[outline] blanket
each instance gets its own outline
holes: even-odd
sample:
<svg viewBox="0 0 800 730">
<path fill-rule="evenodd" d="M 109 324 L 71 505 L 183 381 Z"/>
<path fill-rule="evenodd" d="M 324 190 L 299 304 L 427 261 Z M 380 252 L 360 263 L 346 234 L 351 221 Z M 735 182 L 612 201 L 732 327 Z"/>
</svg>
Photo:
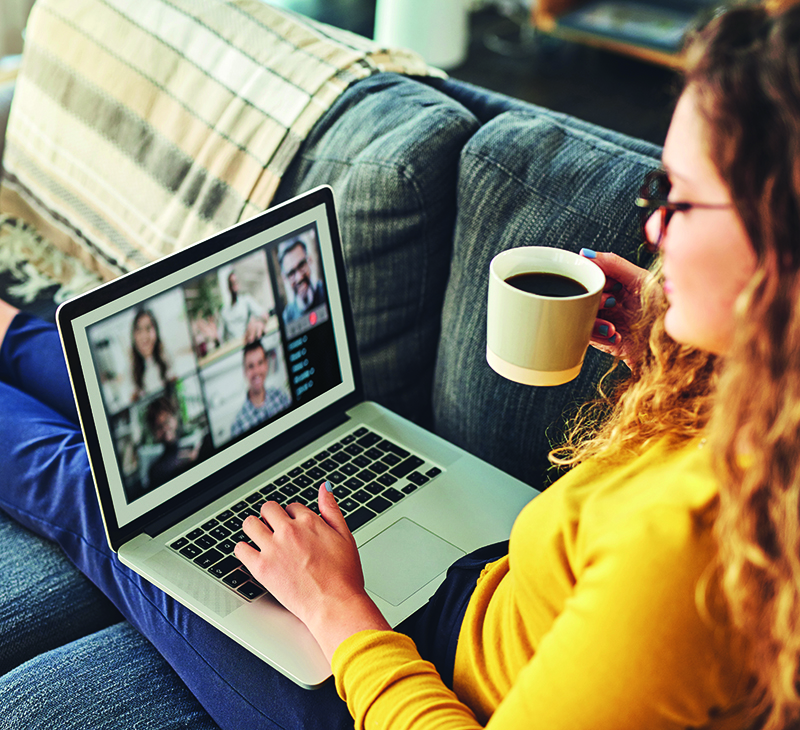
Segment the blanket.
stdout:
<svg viewBox="0 0 800 730">
<path fill-rule="evenodd" d="M 267 208 L 282 177 L 311 128 L 350 84 L 384 70 L 411 75 L 443 75 L 410 51 L 385 49 L 368 40 L 273 7 L 259 0 L 39 0 L 31 14 L 6 137 L 4 176 L 0 185 L 0 212 L 29 224 L 66 255 L 106 280 L 189 245 Z"/>
</svg>

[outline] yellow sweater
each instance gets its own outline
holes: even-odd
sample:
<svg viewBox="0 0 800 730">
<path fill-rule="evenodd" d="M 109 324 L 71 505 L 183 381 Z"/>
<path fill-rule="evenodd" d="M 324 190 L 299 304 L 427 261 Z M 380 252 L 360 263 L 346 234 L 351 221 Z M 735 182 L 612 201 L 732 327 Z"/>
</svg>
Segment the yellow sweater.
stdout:
<svg viewBox="0 0 800 730">
<path fill-rule="evenodd" d="M 459 638 L 454 671 L 455 694 L 443 685 L 432 665 L 421 660 L 411 640 L 394 632 L 363 631 L 343 642 L 334 655 L 333 668 L 339 693 L 347 702 L 358 728 L 516 728 L 556 730 L 652 730 L 694 727 L 718 730 L 743 727 L 742 707 L 747 679 L 743 648 L 727 625 L 702 618 L 695 600 L 696 584 L 716 552 L 711 530 L 693 515 L 716 495 L 716 485 L 706 453 L 694 443 L 676 451 L 657 446 L 624 466 L 609 468 L 587 463 L 576 468 L 527 505 L 513 526 L 508 557 L 486 567 L 470 601 Z"/>
</svg>

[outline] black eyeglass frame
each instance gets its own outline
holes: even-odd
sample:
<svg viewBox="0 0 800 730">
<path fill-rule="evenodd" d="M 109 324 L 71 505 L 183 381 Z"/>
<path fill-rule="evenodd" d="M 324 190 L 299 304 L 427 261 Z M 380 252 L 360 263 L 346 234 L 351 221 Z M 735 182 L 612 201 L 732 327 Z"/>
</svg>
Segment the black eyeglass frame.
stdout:
<svg viewBox="0 0 800 730">
<path fill-rule="evenodd" d="M 671 201 L 667 199 L 671 186 L 667 172 L 663 169 L 657 169 L 647 173 L 634 204 L 642 210 L 641 229 L 643 240 L 654 249 L 657 249 L 663 240 L 669 222 L 675 212 L 686 212 L 694 208 L 702 209 L 719 210 L 729 209 L 733 207 L 733 203 L 719 204 L 696 203 L 685 201 Z M 657 212 L 661 212 L 661 221 L 658 238 L 655 242 L 649 240 L 646 231 L 647 222 Z M 661 197 L 652 197 L 651 193 L 654 183 L 658 184 Z"/>
</svg>

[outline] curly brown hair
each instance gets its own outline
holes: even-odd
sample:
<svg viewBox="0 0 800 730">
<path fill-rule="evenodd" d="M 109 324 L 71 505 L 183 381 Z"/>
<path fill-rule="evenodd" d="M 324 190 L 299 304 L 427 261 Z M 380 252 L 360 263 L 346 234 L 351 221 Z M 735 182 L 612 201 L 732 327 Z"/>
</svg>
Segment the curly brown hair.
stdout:
<svg viewBox="0 0 800 730">
<path fill-rule="evenodd" d="M 590 457 L 613 461 L 631 457 L 659 439 L 670 438 L 676 446 L 706 435 L 719 481 L 719 497 L 704 515 L 713 521 L 720 554 L 709 579 L 722 587 L 730 618 L 749 644 L 754 678 L 753 707 L 758 726 L 770 730 L 797 726 L 800 716 L 800 356 L 800 7 L 779 8 L 775 5 L 734 8 L 717 17 L 688 41 L 685 87 L 694 93 L 707 126 L 710 157 L 727 186 L 758 260 L 757 271 L 737 302 L 735 340 L 723 358 L 672 342 L 664 330 L 665 303 L 660 284 L 658 261 L 643 291 L 643 314 L 630 338 L 640 355 L 633 375 L 602 400 L 581 410 L 565 446 L 553 451 L 552 460 L 571 465 Z"/>
</svg>

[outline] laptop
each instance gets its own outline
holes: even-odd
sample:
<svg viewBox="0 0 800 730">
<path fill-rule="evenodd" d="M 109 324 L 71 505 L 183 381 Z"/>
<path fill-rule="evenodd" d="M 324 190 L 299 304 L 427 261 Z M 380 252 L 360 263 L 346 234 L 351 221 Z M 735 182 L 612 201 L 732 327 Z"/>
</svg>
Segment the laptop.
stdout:
<svg viewBox="0 0 800 730">
<path fill-rule="evenodd" d="M 368 593 L 394 627 L 426 603 L 454 561 L 478 547 L 507 539 L 516 516 L 537 491 L 375 403 L 364 400 L 332 189 L 320 187 L 60 305 L 56 317 L 108 540 L 121 561 L 304 688 L 319 687 L 331 674 L 330 667 L 307 628 L 268 594 L 232 555 L 234 545 L 245 538 L 241 522 L 268 500 L 304 503 L 315 510 L 318 485 L 329 479 L 359 548 Z"/>
</svg>

